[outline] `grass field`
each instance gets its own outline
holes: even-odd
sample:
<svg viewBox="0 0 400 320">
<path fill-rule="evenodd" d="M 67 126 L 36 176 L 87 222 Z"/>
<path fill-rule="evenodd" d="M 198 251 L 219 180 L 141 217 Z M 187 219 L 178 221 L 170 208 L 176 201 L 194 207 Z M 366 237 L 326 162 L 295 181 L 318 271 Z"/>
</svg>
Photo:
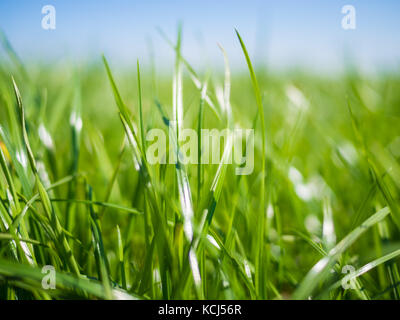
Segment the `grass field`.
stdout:
<svg viewBox="0 0 400 320">
<path fill-rule="evenodd" d="M 171 48 L 176 54 L 176 60 L 171 63 L 171 74 L 161 73 L 148 65 L 126 70 L 115 67 L 115 61 L 93 57 L 94 64 L 79 65 L 32 65 L 21 61 L 3 35 L 0 68 L 0 299 L 346 299 L 400 299 L 400 277 L 398 266 L 400 251 L 400 75 L 398 71 L 370 76 L 358 74 L 354 69 L 347 74 L 333 77 L 312 75 L 305 72 L 272 73 L 256 64 L 252 66 L 245 47 L 246 39 L 237 35 L 243 51 L 243 72 L 226 69 L 225 74 L 194 70 L 190 65 L 190 57 L 181 56 L 180 37 Z M 150 129 L 159 128 L 167 132 L 169 123 L 175 118 L 182 127 L 196 129 L 237 127 L 255 130 L 255 160 L 253 174 L 240 176 L 235 174 L 236 164 L 168 164 L 150 165 L 145 157 L 149 142 L 144 138 Z M 42 282 L 44 265 L 53 265 L 56 275 L 56 289 L 44 289 Z M 225 58 L 221 50 L 221 66 Z"/>
</svg>

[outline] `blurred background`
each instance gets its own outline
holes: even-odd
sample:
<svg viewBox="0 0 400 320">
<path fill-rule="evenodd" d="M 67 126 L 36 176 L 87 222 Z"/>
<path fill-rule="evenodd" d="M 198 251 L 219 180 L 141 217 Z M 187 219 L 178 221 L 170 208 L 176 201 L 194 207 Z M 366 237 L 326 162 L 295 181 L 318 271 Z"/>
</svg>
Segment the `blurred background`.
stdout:
<svg viewBox="0 0 400 320">
<path fill-rule="evenodd" d="M 37 62 L 88 61 L 92 62 L 103 53 L 121 65 L 134 64 L 138 57 L 145 64 L 154 53 L 157 70 L 171 70 L 174 53 L 158 33 L 157 28 L 161 29 L 175 42 L 178 22 L 183 24 L 183 53 L 195 67 L 221 68 L 222 57 L 216 42 L 221 43 L 227 51 L 233 68 L 246 68 L 233 28 L 238 29 L 245 39 L 252 58 L 256 63 L 274 70 L 301 68 L 308 71 L 332 73 L 342 72 L 348 62 L 365 72 L 398 69 L 400 54 L 400 20 L 398 16 L 400 11 L 400 2 L 396 0 L 321 0 L 241 1 L 231 0 L 213 1 L 209 0 L 195 1 L 172 0 L 168 1 L 153 0 L 147 1 L 128 0 L 108 1 L 89 0 L 85 1 L 69 0 L 25 0 L 7 1 L 1 0 L 0 5 L 0 26 L 24 61 L 33 60 Z M 56 10 L 56 30 L 43 30 L 41 24 L 43 15 L 41 11 L 44 5 L 53 5 Z M 343 30 L 341 22 L 343 17 L 342 10 L 343 5 L 353 5 L 356 10 L 356 30 Z"/>
</svg>

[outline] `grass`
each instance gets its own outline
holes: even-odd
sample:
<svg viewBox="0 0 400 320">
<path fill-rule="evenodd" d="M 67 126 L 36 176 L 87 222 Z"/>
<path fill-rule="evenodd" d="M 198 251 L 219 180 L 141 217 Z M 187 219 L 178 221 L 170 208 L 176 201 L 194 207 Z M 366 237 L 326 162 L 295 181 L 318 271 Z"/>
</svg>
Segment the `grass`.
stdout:
<svg viewBox="0 0 400 320">
<path fill-rule="evenodd" d="M 398 72 L 367 76 L 351 72 L 337 77 L 323 77 L 301 72 L 275 74 L 252 62 L 245 46 L 245 38 L 236 32 L 247 72 L 231 71 L 227 54 L 221 45 L 221 63 L 225 64 L 225 74 L 196 71 L 182 52 L 181 30 L 175 43 L 160 32 L 176 55 L 172 75 L 157 74 L 155 67 L 137 62 L 135 70 L 120 70 L 104 57 L 92 65 L 62 67 L 24 64 L 4 35 L 0 36 L 4 54 L 0 62 L 0 299 L 362 299 L 400 299 L 400 277 L 398 266 L 400 251 L 400 133 L 399 129 L 400 77 Z M 181 143 L 177 138 L 181 128 L 205 129 L 239 128 L 255 129 L 255 164 L 253 173 L 245 176 L 236 175 L 237 164 L 184 164 L 180 159 Z M 178 159 L 177 164 L 150 164 L 146 156 L 150 143 L 146 138 L 147 131 L 154 128 L 174 131 L 168 143 Z M 42 268 L 51 264 L 56 270 L 56 290 L 44 290 Z M 232 153 L 232 137 L 228 136 L 223 145 L 222 158 Z M 341 284 L 352 281 L 354 287 L 346 288 Z M 344 273 L 350 265 L 355 273 Z"/>
</svg>

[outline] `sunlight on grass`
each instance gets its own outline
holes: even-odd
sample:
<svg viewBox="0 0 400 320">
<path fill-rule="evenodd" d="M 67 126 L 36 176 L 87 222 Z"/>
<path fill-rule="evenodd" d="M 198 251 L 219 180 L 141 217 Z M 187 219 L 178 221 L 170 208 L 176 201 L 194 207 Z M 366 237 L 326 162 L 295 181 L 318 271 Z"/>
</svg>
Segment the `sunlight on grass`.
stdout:
<svg viewBox="0 0 400 320">
<path fill-rule="evenodd" d="M 170 46 L 176 58 L 171 64 L 172 74 L 158 74 L 144 63 L 137 61 L 135 70 L 121 70 L 103 56 L 95 57 L 96 64 L 77 67 L 69 64 L 70 74 L 55 66 L 23 64 L 4 35 L 0 36 L 7 58 L 0 61 L 0 299 L 400 299 L 398 260 L 400 253 L 400 137 L 399 124 L 400 78 L 398 73 L 366 76 L 350 72 L 336 77 L 318 76 L 299 71 L 286 74 L 273 74 L 253 62 L 245 44 L 247 36 L 235 30 L 245 72 L 231 70 L 228 53 L 220 44 L 223 73 L 210 70 L 194 70 L 188 57 L 182 55 L 182 36 L 179 28 L 176 43 L 160 30 L 161 36 Z M 254 129 L 254 169 L 250 175 L 237 175 L 242 164 L 228 163 L 234 153 L 234 129 Z M 229 129 L 220 149 L 211 149 L 220 156 L 218 163 L 202 163 L 203 145 L 202 129 Z M 176 163 L 161 162 L 153 165 L 146 155 L 151 142 L 146 135 L 153 128 L 166 133 L 168 146 L 160 159 L 176 156 Z M 184 163 L 180 155 L 186 142 L 180 139 L 180 133 L 185 127 L 196 131 L 196 164 Z M 56 290 L 46 290 L 42 285 L 44 265 L 52 265 L 56 272 Z M 251 145 L 245 138 L 240 142 L 244 153 Z M 341 284 L 350 281 L 355 285 L 349 289 Z M 350 275 L 345 272 L 350 266 L 355 270 Z"/>
</svg>

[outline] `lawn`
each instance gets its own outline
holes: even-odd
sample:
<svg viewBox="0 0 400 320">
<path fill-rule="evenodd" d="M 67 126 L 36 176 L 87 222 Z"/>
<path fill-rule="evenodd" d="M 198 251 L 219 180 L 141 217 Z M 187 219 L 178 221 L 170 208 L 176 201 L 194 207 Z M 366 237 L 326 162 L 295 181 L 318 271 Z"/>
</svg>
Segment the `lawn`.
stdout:
<svg viewBox="0 0 400 320">
<path fill-rule="evenodd" d="M 0 299 L 364 299 L 399 299 L 400 213 L 400 75 L 397 71 L 367 75 L 352 69 L 345 74 L 330 76 L 301 71 L 275 72 L 251 61 L 246 49 L 246 35 L 236 35 L 243 55 L 242 68 L 229 70 L 229 55 L 221 48 L 221 66 L 225 65 L 225 73 L 193 69 L 190 58 L 182 55 L 180 34 L 170 48 L 177 55 L 167 72 L 158 72 L 154 65 L 137 62 L 137 67 L 122 68 L 99 53 L 90 64 L 39 64 L 21 61 L 6 36 L 1 36 L 0 87 Z M 237 175 L 240 164 L 223 161 L 232 151 L 229 138 L 221 139 L 221 150 L 210 150 L 221 155 L 220 163 L 149 163 L 148 151 L 153 142 L 146 138 L 152 129 L 161 129 L 167 136 L 167 152 L 181 152 L 184 142 L 176 139 L 184 127 L 198 133 L 203 129 L 254 129 L 253 145 L 242 139 L 243 151 L 254 147 L 254 167 L 250 174 Z M 204 150 L 198 143 L 198 160 Z M 174 123 L 173 135 L 167 135 Z"/>
</svg>

